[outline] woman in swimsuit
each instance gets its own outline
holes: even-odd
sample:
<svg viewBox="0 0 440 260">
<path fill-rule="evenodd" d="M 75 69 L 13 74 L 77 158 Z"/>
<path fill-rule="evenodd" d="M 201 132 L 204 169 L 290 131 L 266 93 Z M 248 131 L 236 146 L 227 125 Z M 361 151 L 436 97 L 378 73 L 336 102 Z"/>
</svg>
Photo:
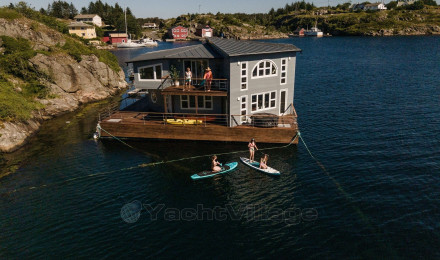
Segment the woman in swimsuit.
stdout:
<svg viewBox="0 0 440 260">
<path fill-rule="evenodd" d="M 215 155 L 213 156 L 212 157 L 212 172 L 217 172 L 221 171 L 221 167 L 218 166 L 221 165 L 217 160 L 217 156 Z"/>
<path fill-rule="evenodd" d="M 256 145 L 255 140 L 256 139 L 252 138 L 248 145 L 250 155 L 249 158 L 249 159 L 251 163 L 254 159 L 255 149 L 258 150 L 258 147 Z"/>
<path fill-rule="evenodd" d="M 188 67 L 185 73 L 185 84 L 183 90 L 183 91 L 188 90 L 189 92 L 190 88 L 191 81 L 192 75 L 192 73 L 189 67 Z"/>
<path fill-rule="evenodd" d="M 264 155 L 260 160 L 260 169 L 267 169 L 267 166 L 268 156 L 269 158 L 268 154 L 264 154 Z"/>
</svg>

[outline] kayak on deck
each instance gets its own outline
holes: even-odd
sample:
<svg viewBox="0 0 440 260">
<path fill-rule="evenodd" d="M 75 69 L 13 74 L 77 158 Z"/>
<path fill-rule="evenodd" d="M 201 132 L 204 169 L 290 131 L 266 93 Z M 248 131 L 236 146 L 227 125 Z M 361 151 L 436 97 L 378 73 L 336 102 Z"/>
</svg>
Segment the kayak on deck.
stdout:
<svg viewBox="0 0 440 260">
<path fill-rule="evenodd" d="M 250 162 L 250 160 L 249 159 L 244 157 L 240 157 L 241 162 L 251 168 L 261 172 L 265 173 L 269 175 L 279 176 L 281 174 L 279 171 L 268 166 L 267 169 L 260 169 L 259 167 L 260 163 L 256 161 Z"/>
<path fill-rule="evenodd" d="M 202 120 L 188 119 L 164 119 L 164 122 L 165 120 L 167 124 L 185 125 L 191 125 L 198 124 L 202 124 L 203 122 Z"/>
<path fill-rule="evenodd" d="M 226 173 L 232 171 L 237 167 L 238 163 L 239 162 L 232 162 L 221 166 L 221 168 L 222 170 L 217 172 L 207 171 L 203 171 L 198 173 L 191 176 L 192 179 L 200 179 L 213 177 L 213 176 Z"/>
</svg>

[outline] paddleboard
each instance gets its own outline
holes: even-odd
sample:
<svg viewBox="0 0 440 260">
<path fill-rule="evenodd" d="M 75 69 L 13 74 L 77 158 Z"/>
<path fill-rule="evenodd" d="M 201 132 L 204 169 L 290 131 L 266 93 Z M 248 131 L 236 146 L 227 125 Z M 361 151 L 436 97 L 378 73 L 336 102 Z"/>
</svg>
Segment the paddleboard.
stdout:
<svg viewBox="0 0 440 260">
<path fill-rule="evenodd" d="M 221 166 L 221 168 L 222 170 L 218 172 L 207 171 L 203 171 L 199 173 L 192 175 L 191 178 L 195 180 L 196 179 L 200 179 L 213 177 L 213 176 L 226 173 L 232 171 L 237 167 L 238 163 L 239 162 L 232 162 Z"/>
<path fill-rule="evenodd" d="M 240 157 L 241 162 L 251 168 L 261 172 L 265 173 L 269 175 L 273 175 L 278 176 L 281 174 L 279 171 L 268 166 L 267 169 L 260 169 L 259 166 L 259 162 L 253 161 L 254 162 L 250 162 L 250 161 L 248 158 Z"/>
</svg>

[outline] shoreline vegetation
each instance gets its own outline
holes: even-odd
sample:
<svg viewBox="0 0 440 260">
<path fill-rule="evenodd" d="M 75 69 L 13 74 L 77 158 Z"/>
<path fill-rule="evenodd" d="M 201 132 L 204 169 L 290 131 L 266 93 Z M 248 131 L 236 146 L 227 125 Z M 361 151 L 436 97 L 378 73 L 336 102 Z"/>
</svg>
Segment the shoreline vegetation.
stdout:
<svg viewBox="0 0 440 260">
<path fill-rule="evenodd" d="M 82 104 L 104 99 L 115 94 L 126 87 L 125 76 L 115 56 L 106 50 L 99 50 L 92 46 L 86 45 L 81 38 L 69 35 L 66 22 L 43 14 L 31 8 L 21 1 L 18 5 L 0 8 L 0 152 L 11 152 L 26 144 L 28 139 L 38 131 L 42 121 L 76 110 Z"/>
</svg>

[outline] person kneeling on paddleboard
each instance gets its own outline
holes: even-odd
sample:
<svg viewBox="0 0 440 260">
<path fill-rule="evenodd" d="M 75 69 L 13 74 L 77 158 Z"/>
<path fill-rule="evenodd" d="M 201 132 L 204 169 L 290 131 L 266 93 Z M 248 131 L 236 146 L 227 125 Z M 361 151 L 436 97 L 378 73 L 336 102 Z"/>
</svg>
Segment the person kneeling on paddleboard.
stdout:
<svg viewBox="0 0 440 260">
<path fill-rule="evenodd" d="M 218 166 L 222 164 L 217 161 L 217 156 L 215 155 L 213 156 L 212 157 L 212 172 L 217 172 L 221 171 L 221 168 L 222 167 Z"/>
</svg>

